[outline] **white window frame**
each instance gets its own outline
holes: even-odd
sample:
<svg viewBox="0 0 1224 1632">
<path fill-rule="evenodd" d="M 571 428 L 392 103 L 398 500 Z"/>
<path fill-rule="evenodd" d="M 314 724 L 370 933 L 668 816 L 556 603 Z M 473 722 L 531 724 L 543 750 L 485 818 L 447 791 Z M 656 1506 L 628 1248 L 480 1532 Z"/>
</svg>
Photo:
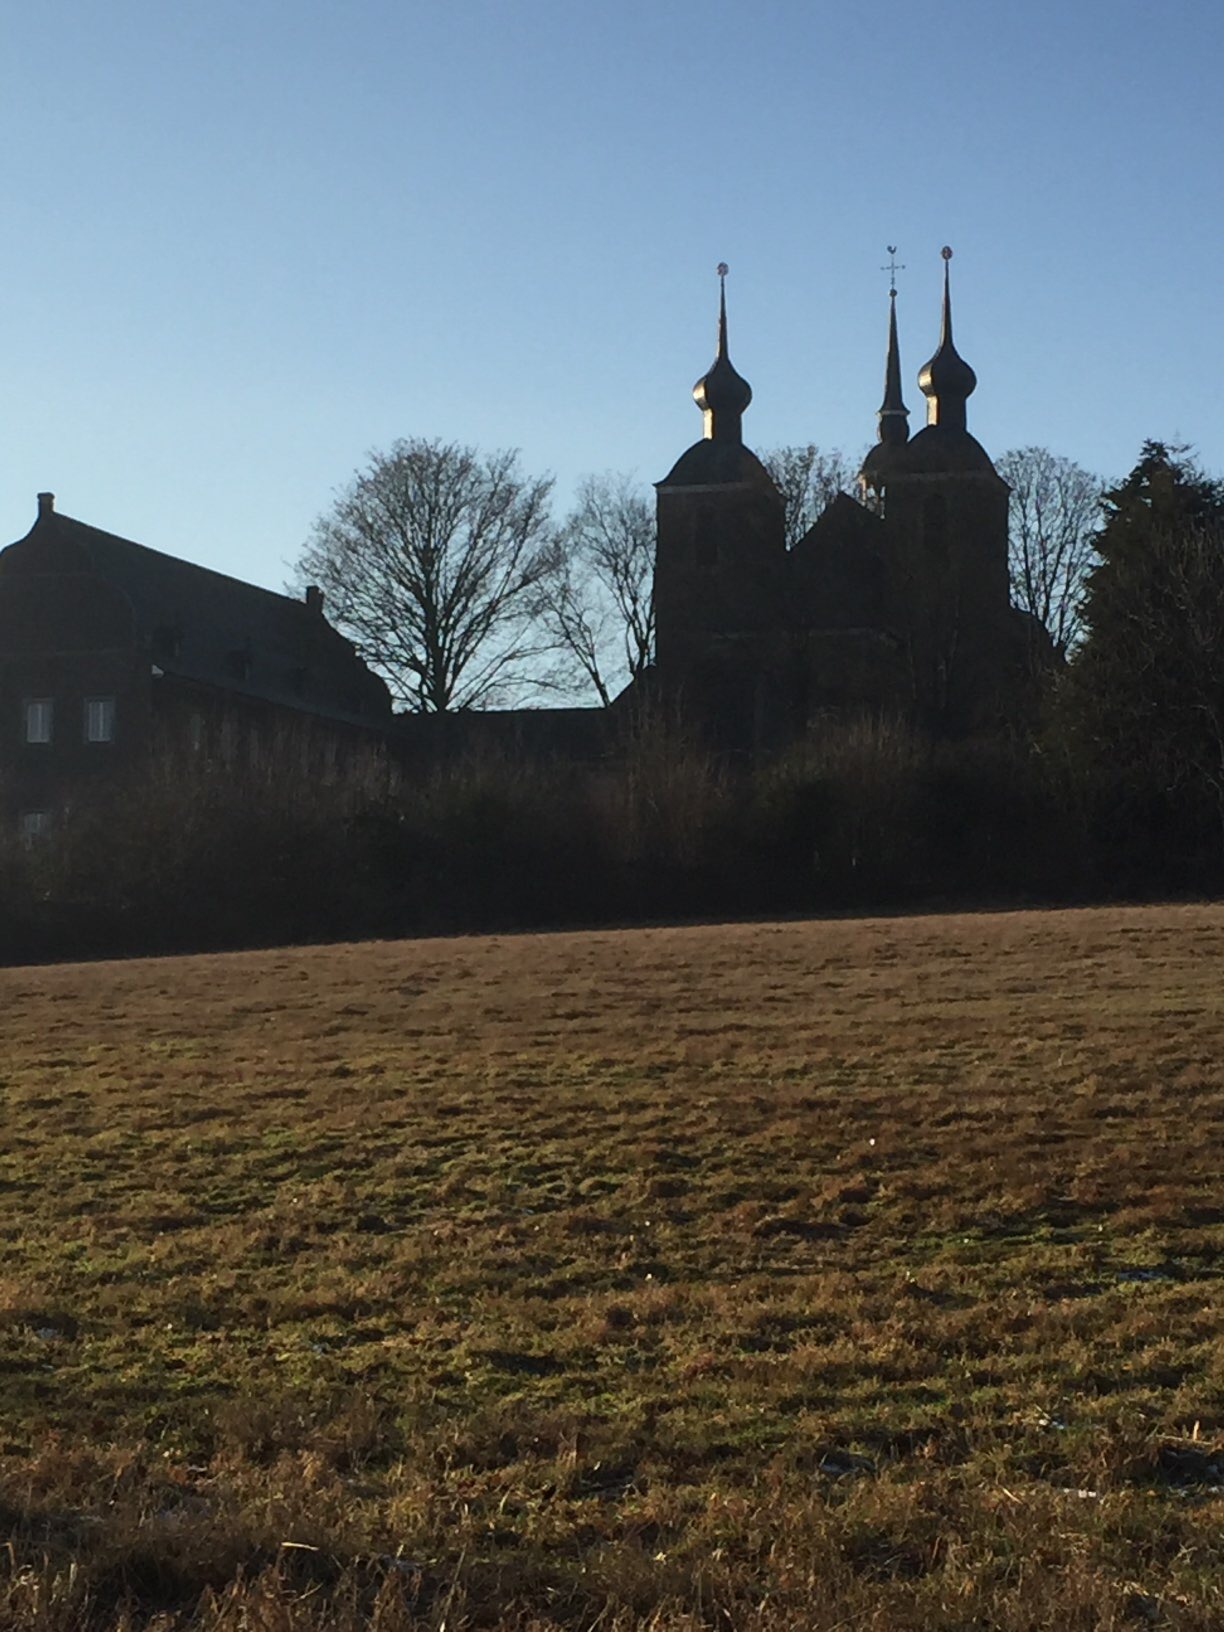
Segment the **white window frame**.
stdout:
<svg viewBox="0 0 1224 1632">
<path fill-rule="evenodd" d="M 106 744 L 113 743 L 115 736 L 116 698 L 112 695 L 97 695 L 84 698 L 83 715 L 83 732 L 85 742 L 89 744 Z"/>
<path fill-rule="evenodd" d="M 49 697 L 31 697 L 23 700 L 22 711 L 22 739 L 26 744 L 49 745 L 53 742 L 54 724 L 54 699 Z"/>
</svg>

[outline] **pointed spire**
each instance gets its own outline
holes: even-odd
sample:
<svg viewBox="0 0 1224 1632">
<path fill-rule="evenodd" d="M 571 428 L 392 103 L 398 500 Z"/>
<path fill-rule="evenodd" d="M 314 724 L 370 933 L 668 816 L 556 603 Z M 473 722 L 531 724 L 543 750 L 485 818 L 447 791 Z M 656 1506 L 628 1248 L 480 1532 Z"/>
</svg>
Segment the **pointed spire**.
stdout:
<svg viewBox="0 0 1224 1632">
<path fill-rule="evenodd" d="M 958 354 L 953 341 L 949 273 L 952 250 L 946 246 L 940 251 L 944 261 L 944 279 L 941 335 L 938 350 L 919 373 L 919 386 L 928 400 L 928 425 L 961 430 L 966 429 L 966 403 L 976 386 L 976 376 L 973 370 Z"/>
<path fill-rule="evenodd" d="M 901 375 L 896 313 L 896 289 L 895 281 L 890 289 L 890 310 L 884 396 L 878 416 L 878 442 L 897 445 L 904 444 L 909 437 L 908 410 L 902 399 Z"/>
<path fill-rule="evenodd" d="M 693 396 L 704 417 L 704 437 L 710 440 L 742 442 L 742 415 L 752 400 L 751 387 L 737 372 L 731 363 L 728 352 L 725 289 L 725 280 L 728 270 L 726 263 L 720 263 L 717 270 L 720 280 L 720 302 L 716 358 L 710 369 L 693 387 Z"/>
</svg>

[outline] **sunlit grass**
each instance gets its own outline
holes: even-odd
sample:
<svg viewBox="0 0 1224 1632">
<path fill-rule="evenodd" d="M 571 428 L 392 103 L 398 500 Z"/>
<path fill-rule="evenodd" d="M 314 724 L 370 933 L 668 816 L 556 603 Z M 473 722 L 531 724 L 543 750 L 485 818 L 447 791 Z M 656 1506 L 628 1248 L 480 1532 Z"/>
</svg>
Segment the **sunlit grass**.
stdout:
<svg viewBox="0 0 1224 1632">
<path fill-rule="evenodd" d="M 1218 1535 L 1224 1511 L 1224 1363 L 1220 1351 L 1223 909 L 1187 907 L 505 937 L 0 971 L 0 1080 L 5 1096 L 0 1334 L 2 1498 L 13 1544 L 0 1558 L 0 1624 L 22 1627 L 400 1627 L 1073 1628 L 1224 1626 Z"/>
</svg>

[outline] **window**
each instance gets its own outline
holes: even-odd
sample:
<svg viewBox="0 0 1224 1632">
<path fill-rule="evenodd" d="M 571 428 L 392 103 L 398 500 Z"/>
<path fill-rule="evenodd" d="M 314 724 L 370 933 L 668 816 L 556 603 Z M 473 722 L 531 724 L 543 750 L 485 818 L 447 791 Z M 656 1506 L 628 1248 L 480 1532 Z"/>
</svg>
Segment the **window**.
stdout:
<svg viewBox="0 0 1224 1632">
<path fill-rule="evenodd" d="M 111 743 L 114 739 L 115 717 L 115 698 L 112 696 L 86 697 L 84 707 L 84 740 L 89 743 Z"/>
<path fill-rule="evenodd" d="M 19 832 L 22 843 L 28 847 L 33 845 L 49 831 L 51 819 L 49 811 L 44 810 L 32 810 L 22 812 L 19 818 Z"/>
<path fill-rule="evenodd" d="M 50 744 L 52 740 L 53 722 L 53 700 L 48 698 L 26 699 L 23 705 L 23 735 L 25 743 Z"/>
</svg>

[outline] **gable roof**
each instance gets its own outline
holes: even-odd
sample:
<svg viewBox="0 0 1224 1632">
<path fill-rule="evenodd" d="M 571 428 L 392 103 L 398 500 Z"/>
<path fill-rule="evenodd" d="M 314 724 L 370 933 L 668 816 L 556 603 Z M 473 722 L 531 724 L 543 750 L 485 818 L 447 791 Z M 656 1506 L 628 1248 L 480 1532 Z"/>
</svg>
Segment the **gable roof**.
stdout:
<svg viewBox="0 0 1224 1632">
<path fill-rule="evenodd" d="M 792 552 L 801 556 L 846 545 L 879 551 L 883 542 L 883 524 L 880 518 L 848 493 L 838 492 L 833 496 L 802 537 L 794 544 Z"/>
<path fill-rule="evenodd" d="M 789 563 L 797 608 L 806 609 L 809 622 L 832 629 L 866 628 L 880 625 L 885 616 L 885 578 L 883 554 L 887 541 L 883 521 L 848 494 L 837 493 L 790 552 Z"/>
<path fill-rule="evenodd" d="M 11 576 L 65 579 L 82 575 L 102 580 L 125 597 L 132 607 L 136 639 L 162 673 L 307 712 L 348 721 L 384 726 L 390 719 L 390 698 L 385 684 L 367 668 L 350 642 L 327 622 L 320 605 L 274 592 L 150 548 L 55 512 L 47 495 L 27 536 L 0 552 L 0 591 Z"/>
</svg>

